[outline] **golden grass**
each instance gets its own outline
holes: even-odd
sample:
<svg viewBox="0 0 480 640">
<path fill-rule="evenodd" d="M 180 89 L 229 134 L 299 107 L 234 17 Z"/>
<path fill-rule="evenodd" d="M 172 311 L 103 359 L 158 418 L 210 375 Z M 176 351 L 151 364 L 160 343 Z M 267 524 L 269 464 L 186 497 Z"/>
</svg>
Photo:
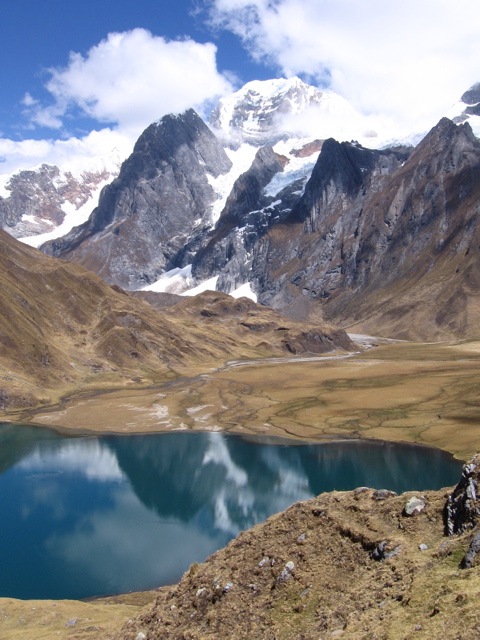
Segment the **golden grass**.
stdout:
<svg viewBox="0 0 480 640">
<path fill-rule="evenodd" d="M 22 413 L 17 419 L 53 427 L 81 431 L 132 433 L 188 429 L 199 430 L 220 429 L 238 433 L 267 434 L 313 440 L 328 437 L 360 437 L 421 443 L 442 448 L 465 460 L 480 448 L 480 364 L 479 341 L 456 344 L 426 344 L 404 343 L 385 344 L 351 358 L 260 361 L 225 367 L 199 375 L 198 367 L 195 376 L 144 389 L 125 389 L 70 399 L 62 405 Z"/>
</svg>

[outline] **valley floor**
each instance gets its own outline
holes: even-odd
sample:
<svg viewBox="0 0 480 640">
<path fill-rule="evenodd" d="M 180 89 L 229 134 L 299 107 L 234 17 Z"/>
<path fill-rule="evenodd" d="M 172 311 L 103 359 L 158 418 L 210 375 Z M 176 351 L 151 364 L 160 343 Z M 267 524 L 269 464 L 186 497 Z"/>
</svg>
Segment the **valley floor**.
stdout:
<svg viewBox="0 0 480 640">
<path fill-rule="evenodd" d="M 184 371 L 184 375 L 195 374 L 163 385 L 139 389 L 126 389 L 87 394 L 66 400 L 63 404 L 35 410 L 4 414 L 4 419 L 35 424 L 75 433 L 141 433 L 178 430 L 227 430 L 233 433 L 266 435 L 318 441 L 326 438 L 355 437 L 411 442 L 438 447 L 466 460 L 480 447 L 478 390 L 480 386 L 480 340 L 455 343 L 379 342 L 376 348 L 345 356 L 275 359 L 260 361 L 234 362 L 215 370 Z"/>
</svg>

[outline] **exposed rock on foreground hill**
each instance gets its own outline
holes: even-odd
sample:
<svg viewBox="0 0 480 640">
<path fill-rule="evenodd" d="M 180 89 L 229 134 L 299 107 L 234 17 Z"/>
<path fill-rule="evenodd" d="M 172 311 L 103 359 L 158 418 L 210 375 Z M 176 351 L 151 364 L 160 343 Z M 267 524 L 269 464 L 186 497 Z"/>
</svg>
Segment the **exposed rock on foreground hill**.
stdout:
<svg viewBox="0 0 480 640">
<path fill-rule="evenodd" d="M 312 500 L 295 504 L 286 511 L 241 534 L 224 549 L 214 554 L 202 565 L 193 565 L 177 586 L 161 589 L 154 605 L 137 618 L 128 622 L 115 640 L 245 639 L 260 638 L 267 640 L 317 640 L 344 638 L 349 640 L 410 639 L 474 640 L 480 636 L 480 615 L 477 604 L 480 593 L 479 566 L 464 570 L 458 569 L 480 519 L 480 500 L 463 489 L 463 498 L 468 501 L 475 518 L 461 535 L 446 537 L 444 515 L 448 490 L 397 495 L 389 491 L 360 488 L 354 491 L 323 494 Z M 480 460 L 478 455 L 463 472 L 478 486 Z"/>
</svg>

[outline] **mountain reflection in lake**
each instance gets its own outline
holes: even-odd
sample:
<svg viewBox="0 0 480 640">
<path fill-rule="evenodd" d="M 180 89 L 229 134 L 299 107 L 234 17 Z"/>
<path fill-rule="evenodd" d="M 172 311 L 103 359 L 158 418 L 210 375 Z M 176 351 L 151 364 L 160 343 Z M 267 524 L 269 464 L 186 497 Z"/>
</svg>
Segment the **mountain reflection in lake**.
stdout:
<svg viewBox="0 0 480 640">
<path fill-rule="evenodd" d="M 401 491 L 412 489 L 435 489 L 457 483 L 462 465 L 439 450 L 391 443 L 352 441 L 306 445 L 267 444 L 259 439 L 245 439 L 220 433 L 176 433 L 122 437 L 65 438 L 48 431 L 13 425 L 0 425 L 0 506 L 2 517 L 0 531 L 0 596 L 24 598 L 77 598 L 152 588 L 177 581 L 192 562 L 200 562 L 239 533 L 299 500 L 306 500 L 324 491 L 352 489 L 360 485 Z"/>
</svg>

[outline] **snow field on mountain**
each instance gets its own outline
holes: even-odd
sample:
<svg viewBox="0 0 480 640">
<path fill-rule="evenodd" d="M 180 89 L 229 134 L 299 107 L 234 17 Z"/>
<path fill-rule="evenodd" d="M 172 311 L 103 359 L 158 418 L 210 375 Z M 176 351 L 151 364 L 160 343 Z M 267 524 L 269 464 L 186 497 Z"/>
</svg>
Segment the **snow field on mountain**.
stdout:
<svg viewBox="0 0 480 640">
<path fill-rule="evenodd" d="M 208 181 L 217 195 L 217 199 L 212 206 L 211 215 L 211 222 L 213 227 L 218 220 L 235 182 L 241 174 L 248 170 L 252 163 L 258 149 L 248 144 L 244 143 L 238 149 L 234 150 L 226 148 L 225 150 L 232 163 L 232 169 L 227 173 L 214 178 L 211 174 L 207 174 Z"/>
<path fill-rule="evenodd" d="M 87 221 L 95 207 L 97 206 L 100 193 L 104 186 L 110 183 L 113 179 L 111 176 L 98 184 L 97 188 L 93 191 L 91 197 L 84 205 L 77 209 L 74 204 L 68 201 L 64 202 L 61 207 L 65 214 L 65 218 L 60 226 L 56 227 L 51 231 L 38 235 L 20 238 L 19 240 L 30 246 L 37 248 L 41 246 L 44 242 L 58 238 L 70 232 L 73 228 L 82 224 Z"/>
</svg>

